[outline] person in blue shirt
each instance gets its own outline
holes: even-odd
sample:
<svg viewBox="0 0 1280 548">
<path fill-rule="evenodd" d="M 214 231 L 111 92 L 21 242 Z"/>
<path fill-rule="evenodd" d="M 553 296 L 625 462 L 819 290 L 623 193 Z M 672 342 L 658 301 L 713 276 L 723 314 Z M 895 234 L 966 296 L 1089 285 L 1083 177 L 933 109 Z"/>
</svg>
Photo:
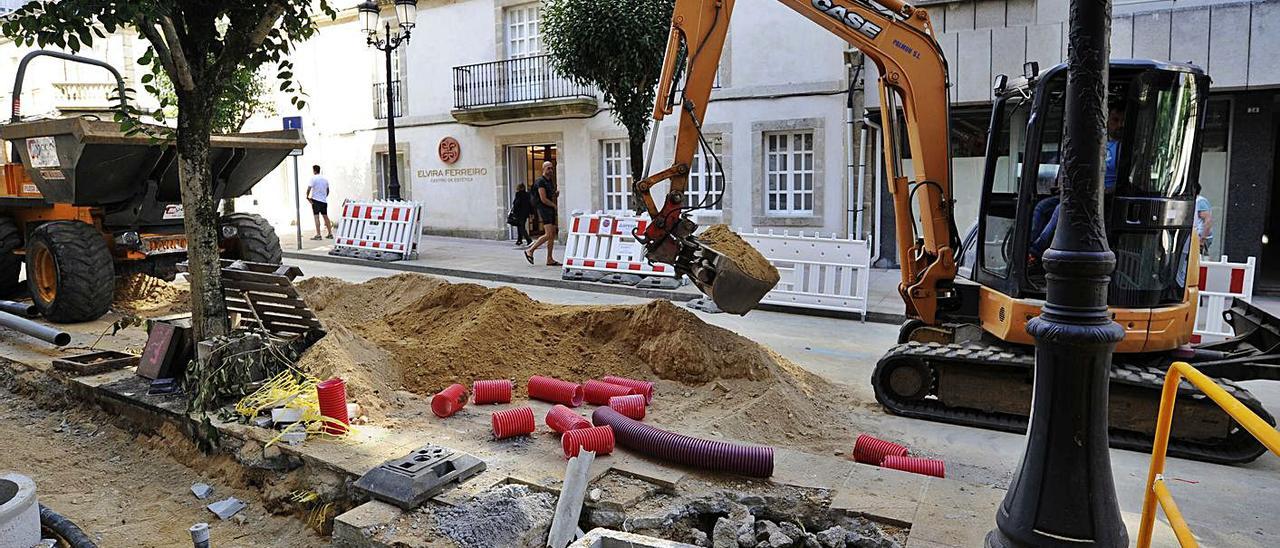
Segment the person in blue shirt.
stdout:
<svg viewBox="0 0 1280 548">
<path fill-rule="evenodd" d="M 1029 254 L 1032 262 L 1038 261 L 1043 253 L 1051 243 L 1061 209 L 1059 195 L 1055 191 L 1054 195 L 1041 201 L 1033 211 L 1032 222 L 1033 234 L 1038 234 L 1029 245 Z M 1117 104 L 1110 107 L 1107 123 L 1107 135 L 1104 182 L 1104 193 L 1111 194 L 1116 187 L 1118 158 L 1120 153 L 1120 141 L 1123 124 L 1123 111 Z M 1042 225 L 1038 222 L 1049 208 L 1053 208 L 1052 213 L 1047 222 Z M 1036 227 L 1043 227 L 1036 233 Z"/>
</svg>

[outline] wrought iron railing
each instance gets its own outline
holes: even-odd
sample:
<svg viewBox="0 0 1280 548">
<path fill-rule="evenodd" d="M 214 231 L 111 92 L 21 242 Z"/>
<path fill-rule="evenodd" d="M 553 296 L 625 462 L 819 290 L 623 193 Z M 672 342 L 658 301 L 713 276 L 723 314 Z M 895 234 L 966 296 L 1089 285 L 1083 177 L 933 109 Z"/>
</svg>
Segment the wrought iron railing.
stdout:
<svg viewBox="0 0 1280 548">
<path fill-rule="evenodd" d="M 595 87 L 579 85 L 560 75 L 552 68 L 547 55 L 528 57 L 454 67 L 454 77 L 455 109 L 461 109 L 541 101 L 545 100 L 577 97 L 596 98 Z"/>
<path fill-rule="evenodd" d="M 373 83 L 373 93 L 374 115 L 376 119 L 387 119 L 387 82 Z M 393 115 L 398 118 L 403 116 L 403 111 L 405 92 L 403 83 L 400 79 L 391 81 L 392 89 L 392 99 Z"/>
</svg>

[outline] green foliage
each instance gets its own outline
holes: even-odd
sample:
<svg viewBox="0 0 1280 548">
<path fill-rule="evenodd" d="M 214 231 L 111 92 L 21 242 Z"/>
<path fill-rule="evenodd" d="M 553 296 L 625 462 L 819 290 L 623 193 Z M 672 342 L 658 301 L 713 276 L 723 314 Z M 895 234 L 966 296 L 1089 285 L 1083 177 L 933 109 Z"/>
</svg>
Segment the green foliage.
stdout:
<svg viewBox="0 0 1280 548">
<path fill-rule="evenodd" d="M 292 94 L 291 101 L 298 109 L 306 105 L 293 78 L 293 67 L 288 57 L 295 43 L 311 38 L 317 30 L 313 19 L 322 14 L 337 17 L 328 1 L 290 0 L 84 0 L 32 0 L 0 22 L 0 32 L 22 45 L 60 48 L 74 53 L 125 27 L 136 29 L 152 44 L 137 61 L 152 71 L 141 78 L 142 85 L 161 100 L 158 111 L 141 111 L 132 103 L 116 115 L 130 133 L 146 130 L 139 119 L 146 115 L 163 121 L 180 104 L 187 103 L 200 127 L 222 118 L 225 123 L 253 104 L 243 92 L 257 88 L 256 76 L 263 69 L 274 68 L 280 90 Z M 159 94 L 159 74 L 176 83 L 173 94 Z"/>
<path fill-rule="evenodd" d="M 542 39 L 549 53 L 552 64 L 559 73 L 578 84 L 597 86 L 611 105 L 613 118 L 627 130 L 633 143 L 643 142 L 649 127 L 658 78 L 660 74 L 670 28 L 673 0 L 545 0 L 544 5 Z"/>
<path fill-rule="evenodd" d="M 229 86 L 229 92 L 216 99 L 212 129 L 216 133 L 234 133 L 240 131 L 248 120 L 255 114 L 270 116 L 276 114 L 276 108 L 270 94 L 271 90 L 264 74 L 242 66 L 233 73 Z M 176 118 L 177 112 L 176 96 L 172 80 L 161 70 L 156 70 L 141 77 L 146 90 L 156 97 L 163 98 L 169 106 L 162 111 L 163 118 L 157 118 L 162 124 L 165 120 Z M 151 66 L 158 69 L 157 64 Z"/>
</svg>

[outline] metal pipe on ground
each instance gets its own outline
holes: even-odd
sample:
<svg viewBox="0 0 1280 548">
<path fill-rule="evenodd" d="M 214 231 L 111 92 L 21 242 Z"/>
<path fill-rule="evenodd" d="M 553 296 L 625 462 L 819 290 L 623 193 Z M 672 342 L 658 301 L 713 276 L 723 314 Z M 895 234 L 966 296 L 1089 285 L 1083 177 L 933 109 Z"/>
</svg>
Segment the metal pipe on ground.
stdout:
<svg viewBox="0 0 1280 548">
<path fill-rule="evenodd" d="M 28 318 L 39 316 L 38 308 L 32 303 L 27 303 L 5 300 L 0 300 L 0 311 Z"/>
<path fill-rule="evenodd" d="M 0 326 L 15 330 L 33 337 L 58 346 L 65 346 L 71 343 L 70 333 L 6 312 L 0 312 Z"/>
</svg>

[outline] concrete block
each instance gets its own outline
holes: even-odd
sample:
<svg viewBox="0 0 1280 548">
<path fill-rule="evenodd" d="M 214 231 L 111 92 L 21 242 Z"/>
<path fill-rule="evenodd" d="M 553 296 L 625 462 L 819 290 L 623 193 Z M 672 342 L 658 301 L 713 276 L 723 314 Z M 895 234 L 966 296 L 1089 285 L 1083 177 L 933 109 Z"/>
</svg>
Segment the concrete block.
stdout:
<svg viewBox="0 0 1280 548">
<path fill-rule="evenodd" d="M 1249 76 L 1249 65 L 1241 60 L 1242 53 L 1249 51 L 1250 37 L 1244 29 L 1250 28 L 1250 5 L 1238 5 L 1216 6 L 1211 8 L 1211 23 L 1209 31 L 1209 64 L 1208 69 L 1214 80 L 1214 87 L 1235 87 L 1247 85 Z M 1265 55 L 1274 55 L 1274 52 L 1260 52 Z"/>
<path fill-rule="evenodd" d="M 1210 25 L 1210 10 L 1206 8 L 1191 10 L 1179 11 L 1172 21 L 1171 34 L 1171 48 L 1170 59 L 1174 61 L 1191 62 L 1207 70 L 1209 58 L 1209 35 L 1206 31 Z"/>
<path fill-rule="evenodd" d="M 1133 57 L 1143 59 L 1168 60 L 1170 53 L 1170 37 L 1172 17 L 1171 12 L 1164 11 L 1142 14 L 1134 14 L 1133 19 Z"/>
<path fill-rule="evenodd" d="M 206 500 L 214 491 L 213 487 L 203 483 L 194 483 L 190 489 L 195 497 L 200 500 Z"/>
<path fill-rule="evenodd" d="M 959 32 L 957 54 L 958 73 L 953 81 L 957 86 L 957 102 L 985 102 L 990 100 L 992 32 L 990 29 Z"/>
<path fill-rule="evenodd" d="M 987 532 L 994 528 L 997 509 L 1005 494 L 1004 490 L 969 484 L 954 480 L 943 480 L 934 478 L 927 483 L 921 503 L 913 520 L 909 539 L 931 542 L 946 546 L 982 546 Z"/>
<path fill-rule="evenodd" d="M 1014 27 L 1006 29 L 995 30 L 992 34 L 992 57 L 991 70 L 993 77 L 997 74 L 1007 74 L 1012 76 L 1021 74 L 1023 65 L 1027 60 L 1026 56 L 1027 36 L 1025 27 Z M 1042 65 L 1042 69 L 1049 68 Z"/>
<path fill-rule="evenodd" d="M 1114 59 L 1133 58 L 1133 41 L 1134 23 L 1133 16 L 1113 17 L 1110 40 L 1110 57 Z"/>
<path fill-rule="evenodd" d="M 990 28 L 999 29 L 1004 27 L 1006 22 L 1005 16 L 1006 12 L 1005 0 L 979 0 L 974 5 L 974 29 Z"/>
<path fill-rule="evenodd" d="M 1006 5 L 1006 19 L 1005 23 L 1007 27 L 1012 28 L 1018 26 L 1028 26 L 1036 23 L 1036 0 L 1007 0 Z"/>
<path fill-rule="evenodd" d="M 1280 5 L 1275 2 L 1252 3 L 1252 16 L 1250 22 L 1250 45 L 1248 71 L 1248 85 L 1253 86 L 1266 86 L 1280 83 L 1280 55 L 1276 55 L 1280 48 Z"/>
<path fill-rule="evenodd" d="M 1025 57 L 1026 61 L 1037 61 L 1042 71 L 1054 66 L 1063 61 L 1061 40 L 1062 24 L 1058 23 L 1031 26 L 1026 29 L 1026 52 Z"/>
<path fill-rule="evenodd" d="M 775 460 L 774 473 L 770 480 L 774 483 L 829 490 L 838 488 L 843 486 L 845 479 L 856 464 L 851 461 L 837 457 L 819 456 L 786 449 L 775 449 Z"/>
<path fill-rule="evenodd" d="M 970 2 L 955 2 L 946 4 L 945 7 L 941 8 L 944 12 L 943 31 L 949 33 L 961 31 L 972 30 L 975 28 L 974 23 L 975 11 L 974 4 Z"/>
<path fill-rule="evenodd" d="M 1065 24 L 1068 20 L 1069 6 L 1069 2 L 1061 0 L 1036 0 L 1036 20 L 1038 24 Z"/>
<path fill-rule="evenodd" d="M 896 525 L 911 525 L 924 494 L 929 477 L 866 465 L 855 465 L 846 477 L 843 485 L 833 494 L 831 508 L 873 517 Z"/>
<path fill-rule="evenodd" d="M 336 517 L 333 523 L 332 541 L 334 546 L 357 548 L 381 548 L 384 544 L 372 539 L 376 528 L 389 524 L 402 514 L 401 510 L 391 505 L 378 501 L 370 501 Z"/>
<path fill-rule="evenodd" d="M 620 473 L 649 482 L 668 489 L 673 489 L 687 476 L 686 472 L 678 468 L 669 466 L 634 455 L 628 455 L 625 459 L 614 463 L 612 469 Z"/>
</svg>

